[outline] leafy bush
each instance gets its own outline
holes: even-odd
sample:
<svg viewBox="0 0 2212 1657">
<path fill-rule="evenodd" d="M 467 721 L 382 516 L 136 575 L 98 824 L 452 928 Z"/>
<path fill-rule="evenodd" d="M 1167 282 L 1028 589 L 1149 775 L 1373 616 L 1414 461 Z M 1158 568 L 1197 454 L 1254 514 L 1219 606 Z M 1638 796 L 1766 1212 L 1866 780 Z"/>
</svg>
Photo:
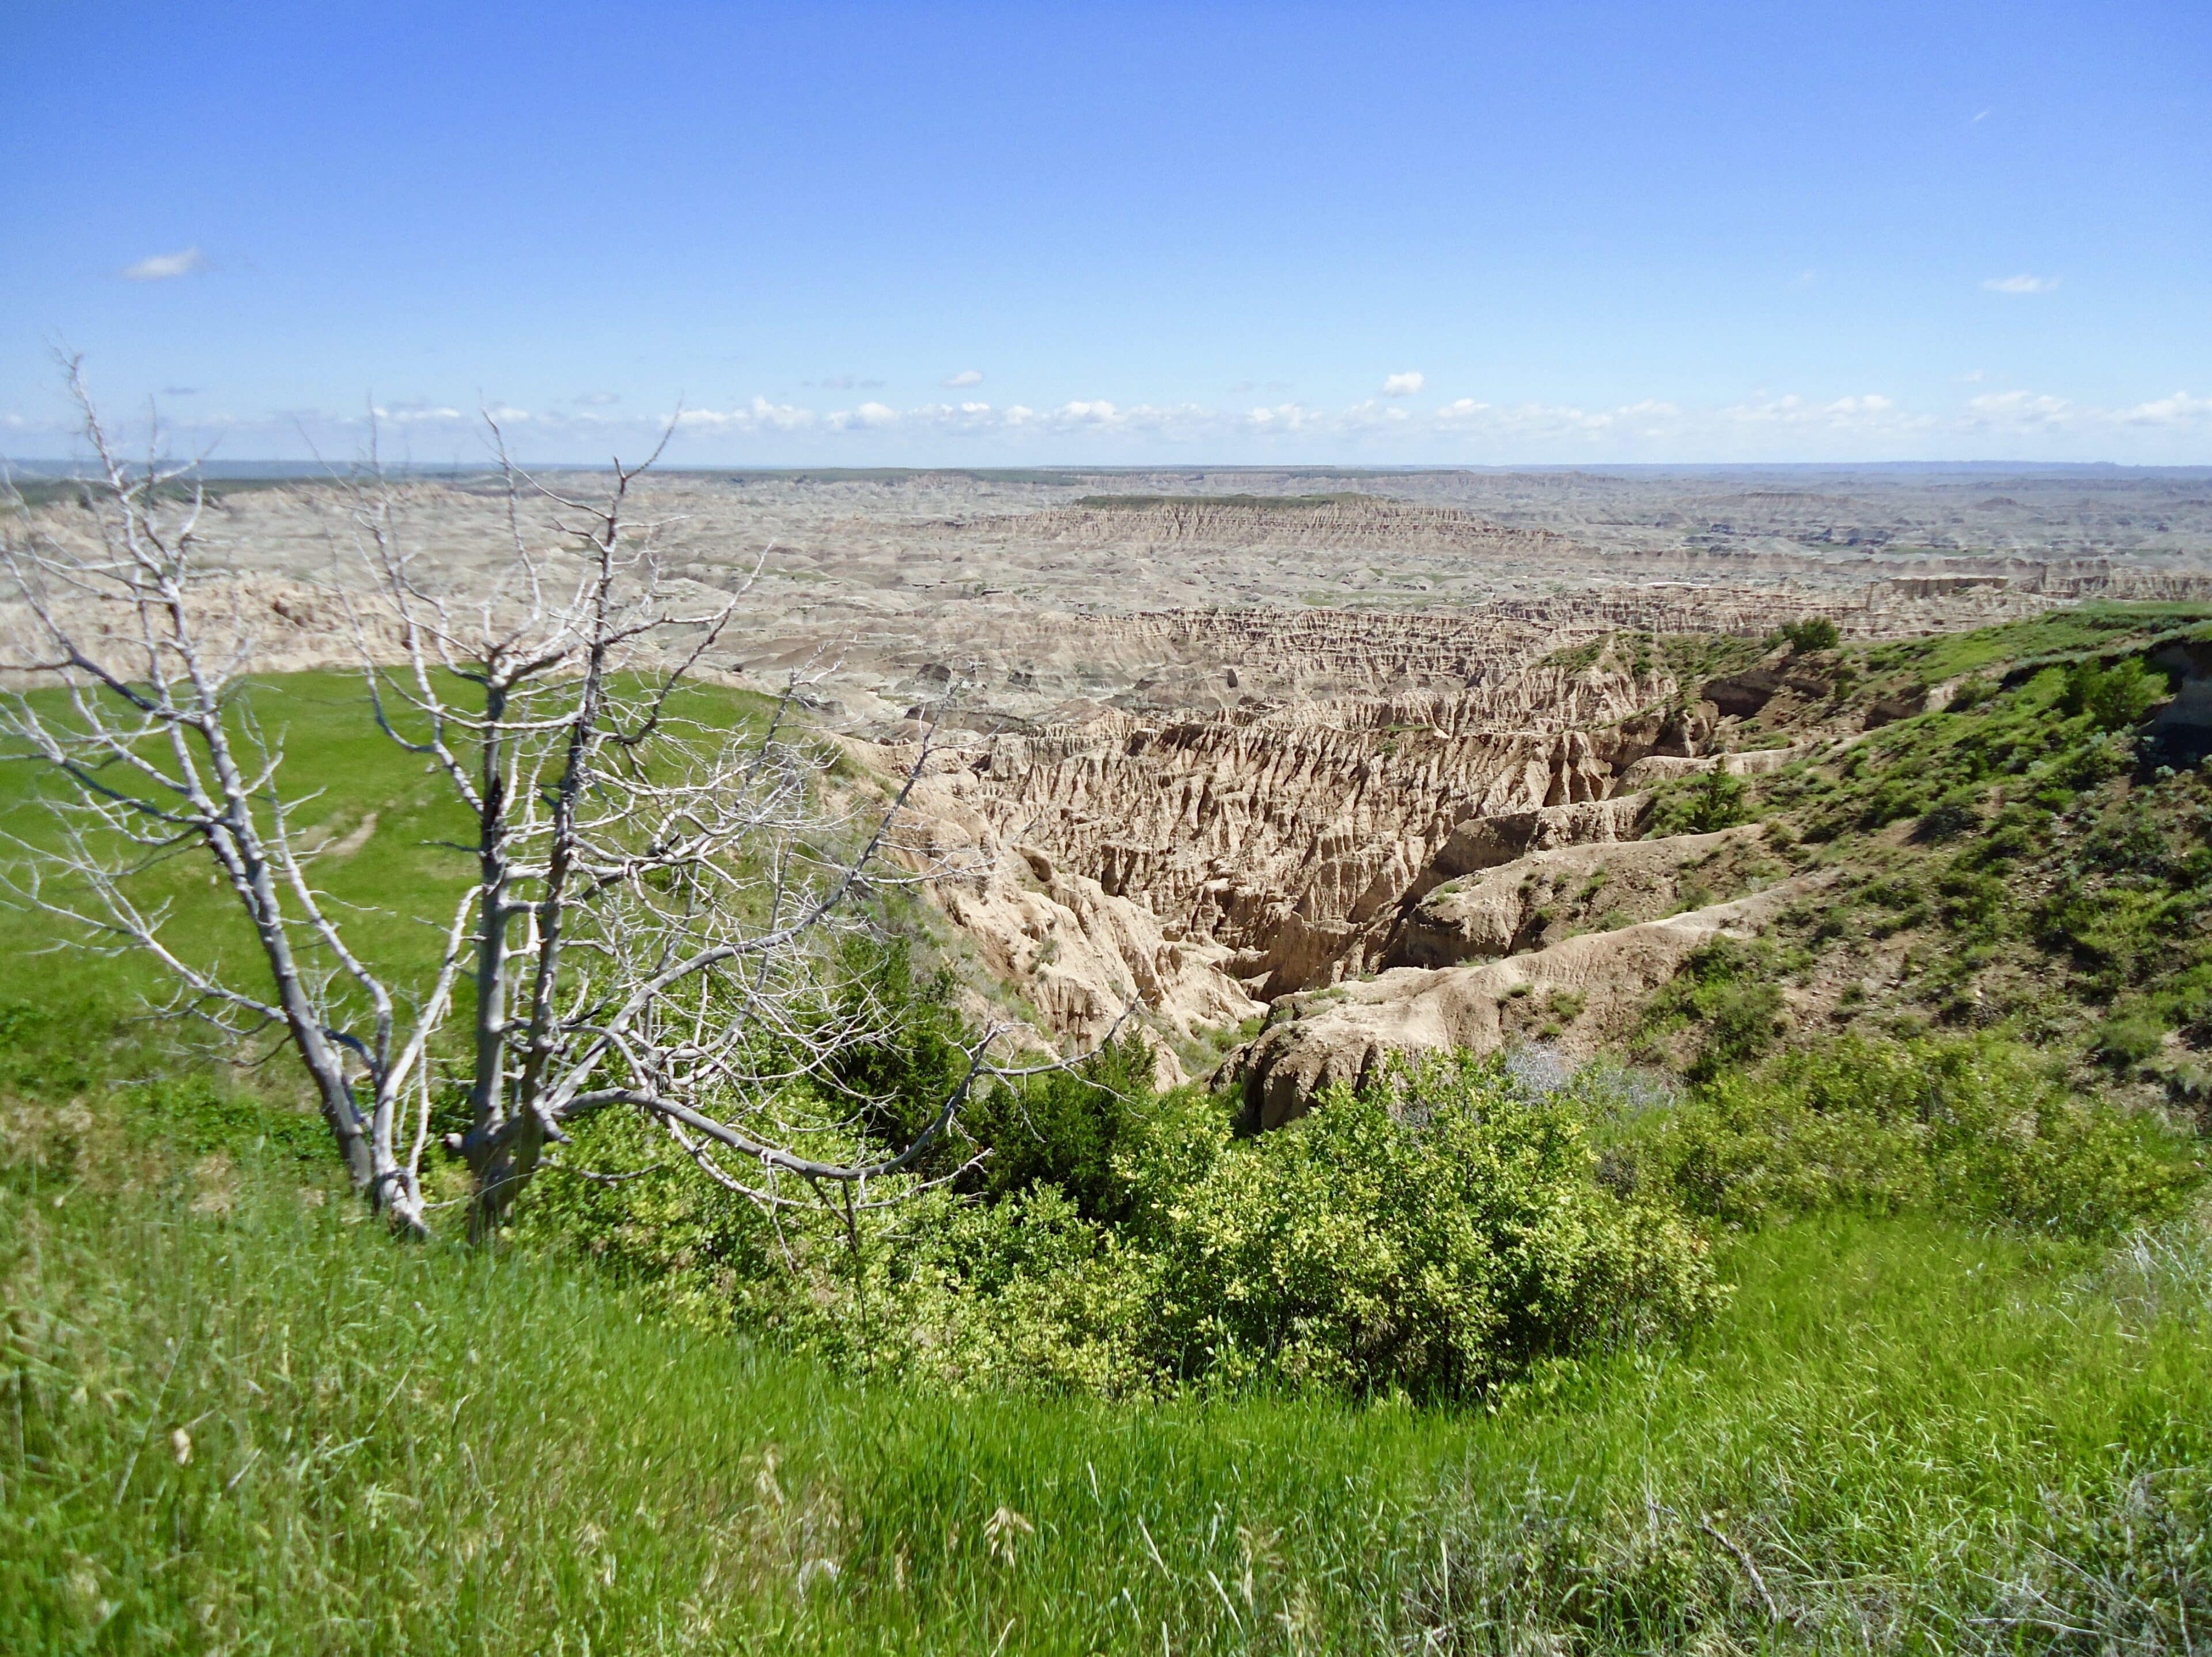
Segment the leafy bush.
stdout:
<svg viewBox="0 0 2212 1657">
<path fill-rule="evenodd" d="M 1498 1063 L 1443 1058 L 1395 1068 L 1363 1094 L 1334 1088 L 1291 1127 L 1240 1140 L 1219 1103 L 1191 1089 L 1158 1099 L 1133 1086 L 1115 1096 L 1070 1081 L 1055 1099 L 1079 1114 L 1103 1095 L 1116 1099 L 1105 1170 L 1089 1126 L 1031 1164 L 1035 1176 L 967 1199 L 940 1186 L 888 1216 L 801 1203 L 770 1216 L 666 1158 L 633 1120 L 589 1123 L 562 1157 L 601 1176 L 547 1183 L 523 1229 L 526 1238 L 586 1243 L 687 1320 L 754 1328 L 855 1369 L 927 1375 L 942 1385 L 1128 1394 L 1189 1384 L 1231 1388 L 1254 1384 L 1448 1397 L 1510 1378 L 1536 1357 L 1603 1338 L 1675 1329 L 1707 1315 L 1717 1296 L 1701 1244 L 1665 1207 L 1622 1198 L 1601 1183 L 1574 1100 L 1530 1096 Z"/>
<path fill-rule="evenodd" d="M 987 1153 L 962 1188 L 1000 1199 L 1045 1185 L 1066 1193 L 1085 1219 L 1118 1220 L 1127 1213 L 1131 1193 L 1114 1164 L 1114 1155 L 1132 1114 L 1152 1098 L 1152 1053 L 1143 1039 L 1132 1035 L 1112 1043 L 1079 1067 L 1035 1076 L 1020 1087 L 996 1089 L 978 1102 L 962 1120 L 964 1132 Z"/>
<path fill-rule="evenodd" d="M 1596 1338 L 1679 1327 L 1708 1316 L 1719 1299 L 1701 1244 L 1662 1208 L 1620 1199 L 1596 1182 L 1594 1155 L 1571 1107 L 1516 1090 L 1501 1065 L 1457 1055 L 1396 1065 L 1361 1094 L 1335 1085 L 1296 1124 L 1242 1144 L 1228 1143 L 1160 1208 L 1152 1234 L 1152 1349 L 1165 1373 L 1230 1385 L 1260 1380 L 1346 1390 L 1403 1389 L 1419 1397 L 1463 1393 L 1514 1374 L 1534 1357 Z"/>
<path fill-rule="evenodd" d="M 1748 821 L 1743 781 L 1717 766 L 1690 787 L 1663 795 L 1655 807 L 1650 835 L 1656 836 L 1690 833 L 1710 833 Z"/>
<path fill-rule="evenodd" d="M 1922 816 L 1917 830 L 1918 837 L 1927 840 L 1951 839 L 1978 825 L 1978 808 L 1981 791 L 1971 785 L 1962 785 L 1946 791 Z"/>
<path fill-rule="evenodd" d="M 1773 976 L 1771 950 L 1722 937 L 1692 953 L 1644 1010 L 1643 1029 L 1645 1046 L 1676 1030 L 1695 1026 L 1699 1031 L 1698 1047 L 1687 1072 L 1692 1081 L 1703 1081 L 1762 1056 L 1783 1034 L 1783 997 Z"/>
<path fill-rule="evenodd" d="M 2117 1013 L 2100 1023 L 2093 1045 L 2098 1059 L 2116 1069 L 2130 1070 L 2156 1056 L 2162 1050 L 2165 1025 L 2154 1013 L 2140 1007 Z"/>
<path fill-rule="evenodd" d="M 2130 658 L 2108 668 L 2092 658 L 2075 664 L 2068 671 L 2059 707 L 2069 718 L 2087 715 L 2095 729 L 2114 732 L 2136 725 L 2170 693 L 2163 677 L 2138 659 Z"/>
<path fill-rule="evenodd" d="M 1835 622 L 1827 617 L 1816 616 L 1807 618 L 1784 626 L 1780 632 L 1796 653 L 1807 653 L 1835 648 L 1840 643 L 1840 633 Z"/>
<path fill-rule="evenodd" d="M 1639 1191 L 1667 1190 L 1691 1213 L 1750 1227 L 1840 1204 L 1885 1213 L 1927 1207 L 2075 1235 L 2106 1235 L 2171 1209 L 2203 1175 L 2190 1142 L 2148 1121 L 2073 1096 L 2022 1048 L 1990 1038 L 1884 1043 L 1850 1041 L 1780 1059 L 1760 1073 L 1718 1076 L 1678 1110 L 1653 1118 L 1634 1149 Z"/>
</svg>

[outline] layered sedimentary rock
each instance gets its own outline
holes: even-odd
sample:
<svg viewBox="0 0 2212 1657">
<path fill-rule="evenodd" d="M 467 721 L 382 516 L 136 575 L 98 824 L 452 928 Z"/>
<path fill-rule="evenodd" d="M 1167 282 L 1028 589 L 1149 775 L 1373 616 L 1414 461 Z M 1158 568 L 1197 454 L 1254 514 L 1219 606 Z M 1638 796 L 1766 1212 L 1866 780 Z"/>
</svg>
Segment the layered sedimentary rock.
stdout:
<svg viewBox="0 0 2212 1657">
<path fill-rule="evenodd" d="M 1060 867 L 1043 849 L 1018 842 L 959 800 L 923 790 L 899 820 L 890 848 L 894 860 L 927 877 L 927 889 L 948 920 L 971 941 L 986 971 L 1021 995 L 1045 1027 L 1037 1035 L 1083 1047 L 1092 1046 L 1134 1017 L 1156 1037 L 1189 1038 L 1206 1028 L 1236 1024 L 1263 1009 L 1223 967 L 1230 950 L 1206 940 L 1169 936 L 1146 905 L 1106 890 L 1097 880 Z M 1157 1081 L 1165 1087 L 1187 1079 L 1169 1041 L 1156 1044 Z"/>
<path fill-rule="evenodd" d="M 1510 1011 L 1522 1004 L 1552 1015 L 1569 1050 L 1590 1051 L 1621 1032 L 1644 999 L 1671 977 L 1690 953 L 1723 935 L 1750 936 L 1802 889 L 1798 882 L 1787 882 L 1749 897 L 1613 930 L 1577 936 L 1540 950 L 1486 962 L 1440 968 L 1400 968 L 1368 980 L 1343 983 L 1293 1006 L 1293 1015 L 1231 1054 L 1219 1078 L 1241 1090 L 1249 1120 L 1256 1127 L 1274 1127 L 1302 1113 L 1316 1092 L 1336 1081 L 1355 1085 L 1389 1055 L 1460 1048 L 1480 1054 L 1497 1050 L 1510 1038 Z"/>
<path fill-rule="evenodd" d="M 1698 873 L 1731 851 L 1751 845 L 1761 836 L 1761 825 L 1751 824 L 1719 831 L 1643 841 L 1602 837 L 1595 832 L 1531 849 L 1516 857 L 1483 860 L 1408 901 L 1385 952 L 1386 967 L 1441 968 L 1529 952 L 1565 928 L 1607 931 L 1662 917 L 1684 906 L 1681 900 L 1708 887 Z M 1489 820 L 1479 820 L 1455 835 L 1448 854 L 1465 838 L 1495 843 Z M 1639 805 L 1643 797 L 1629 796 L 1618 804 Z M 1431 873 L 1447 866 L 1441 853 Z"/>
<path fill-rule="evenodd" d="M 1364 969 L 1382 949 L 1401 901 L 1466 822 L 1535 809 L 1605 802 L 1620 773 L 1662 737 L 1663 722 L 1638 715 L 1668 687 L 1613 671 L 1572 676 L 1534 668 L 1474 690 L 1159 721 L 1115 711 L 1078 726 L 975 740 L 944 750 L 915 798 L 923 813 L 968 813 L 1000 835 L 1040 849 L 1056 866 L 1087 871 L 1108 895 L 1142 903 L 1170 938 L 1224 947 L 1224 968 L 1263 998 Z M 896 766 L 910 755 L 893 745 L 884 757 Z"/>
<path fill-rule="evenodd" d="M 1742 774 L 1787 765 L 1808 750 L 1759 745 L 1823 723 L 1835 687 L 1814 659 L 1724 650 L 1722 667 L 1676 682 L 1660 665 L 1708 658 L 1660 646 L 1653 634 L 1761 634 L 1820 616 L 1852 638 L 1896 636 L 2039 612 L 2086 596 L 2203 598 L 2212 580 L 2212 498 L 2197 476 L 1370 473 L 1195 469 L 1163 473 L 684 474 L 642 479 L 632 495 L 679 609 L 735 610 L 708 668 L 734 683 L 775 691 L 799 675 L 800 707 L 895 775 L 924 731 L 957 737 L 931 756 L 903 847 L 988 973 L 1022 992 L 1042 1031 L 1072 1043 L 1097 1038 L 1137 998 L 1164 1041 L 1294 1003 L 1367 972 L 1462 974 L 1585 944 L 1562 925 L 1626 932 L 1697 896 L 1704 865 L 1642 865 L 1628 853 L 1649 791 L 1714 768 Z M 216 634 L 244 633 L 260 668 L 356 659 L 332 586 L 359 582 L 343 490 L 290 483 L 210 502 L 199 534 L 223 581 Z M 505 490 L 492 480 L 459 479 L 402 487 L 403 536 L 425 578 L 474 604 L 510 555 Z M 53 533 L 89 535 L 83 512 L 59 495 L 28 510 Z M 1874 720 L 1941 705 L 1941 685 L 1876 706 Z M 1632 980 L 1656 947 L 1641 933 L 1620 956 Z M 1268 1051 L 1308 1051 L 1310 1039 L 1270 1031 Z"/>
</svg>

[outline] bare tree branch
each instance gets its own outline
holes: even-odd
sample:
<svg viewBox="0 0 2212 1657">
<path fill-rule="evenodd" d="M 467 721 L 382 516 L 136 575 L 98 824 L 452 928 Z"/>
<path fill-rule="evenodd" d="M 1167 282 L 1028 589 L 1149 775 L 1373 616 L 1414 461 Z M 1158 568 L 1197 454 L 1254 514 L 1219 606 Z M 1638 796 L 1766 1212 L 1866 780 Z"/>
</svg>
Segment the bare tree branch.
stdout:
<svg viewBox="0 0 2212 1657">
<path fill-rule="evenodd" d="M 281 731 L 264 730 L 247 695 L 254 636 L 224 571 L 206 565 L 197 532 L 205 495 L 178 487 L 191 468 L 122 462 L 71 359 L 64 368 L 100 472 L 88 520 L 68 533 L 33 514 L 11 513 L 0 555 L 19 625 L 0 663 L 18 689 L 0 700 L 0 738 L 48 771 L 54 833 L 15 842 L 11 890 L 99 938 L 150 957 L 179 988 L 179 1005 L 237 1036 L 279 1027 L 301 1062 L 357 1189 L 404 1229 L 427 1228 L 422 1170 L 438 1094 L 465 1096 L 469 1126 L 446 1141 L 471 1170 L 471 1228 L 494 1229 L 577 1117 L 617 1107 L 659 1120 L 709 1174 L 775 1211 L 780 1176 L 850 1187 L 842 1217 L 893 1199 L 867 1184 L 915 1178 L 976 1090 L 1009 1075 L 986 1031 L 919 1135 L 896 1150 L 874 1150 L 857 1126 L 874 1107 L 844 1079 L 854 1049 L 892 1037 L 898 1014 L 851 971 L 851 944 L 872 932 L 876 894 L 918 877 L 882 860 L 931 745 L 888 802 L 832 786 L 830 748 L 790 727 L 798 676 L 765 720 L 744 719 L 705 676 L 731 625 L 734 601 L 695 611 L 662 571 L 654 524 L 635 521 L 635 486 L 671 437 L 586 501 L 547 489 L 517 464 L 487 415 L 507 503 L 505 540 L 490 583 L 467 592 L 449 585 L 410 543 L 403 490 L 368 461 L 343 483 L 338 599 L 365 686 L 364 722 L 427 764 L 472 824 L 433 964 L 402 980 L 380 965 L 363 916 L 318 884 L 299 814 L 316 795 L 290 784 Z M 168 907 L 143 897 L 154 861 L 204 854 L 252 929 L 258 958 L 228 971 L 179 943 Z"/>
</svg>

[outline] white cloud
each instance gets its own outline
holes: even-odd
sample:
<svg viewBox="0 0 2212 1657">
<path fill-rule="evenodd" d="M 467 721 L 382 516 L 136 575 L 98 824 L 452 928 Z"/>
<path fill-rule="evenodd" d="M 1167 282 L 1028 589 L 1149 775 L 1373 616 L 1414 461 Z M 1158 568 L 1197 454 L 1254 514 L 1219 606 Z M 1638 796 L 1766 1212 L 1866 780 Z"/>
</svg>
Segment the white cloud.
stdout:
<svg viewBox="0 0 2212 1657">
<path fill-rule="evenodd" d="M 829 416 L 826 423 L 834 430 L 875 429 L 895 424 L 900 417 L 897 411 L 879 402 L 870 401 L 862 404 L 855 410 L 836 411 Z"/>
<path fill-rule="evenodd" d="M 1386 407 L 1376 399 L 1370 398 L 1346 407 L 1334 422 L 1343 429 L 1356 431 L 1372 431 L 1405 423 L 1410 420 L 1408 411 L 1401 408 Z"/>
<path fill-rule="evenodd" d="M 809 385 L 833 390 L 872 390 L 883 388 L 886 382 L 881 379 L 861 377 L 848 373 L 840 373 L 826 377 L 819 381 L 805 382 Z"/>
<path fill-rule="evenodd" d="M 1974 428 L 2011 427 L 2016 428 L 2045 428 L 2072 422 L 2075 416 L 2074 406 L 2067 398 L 2046 394 L 2034 394 L 2018 390 L 1977 395 L 1968 402 L 1967 424 Z"/>
<path fill-rule="evenodd" d="M 611 406 L 621 401 L 619 394 L 605 391 L 596 391 L 579 394 L 571 400 L 580 405 L 598 408 Z"/>
<path fill-rule="evenodd" d="M 2142 404 L 2119 413 L 2118 418 L 2125 423 L 2147 426 L 2174 426 L 2212 420 L 2212 398 L 2192 397 L 2185 391 L 2177 391 L 2168 397 Z"/>
<path fill-rule="evenodd" d="M 1420 371 L 1408 371 L 1389 374 L 1382 384 L 1382 395 L 1390 398 L 1401 398 L 1414 395 L 1422 391 L 1425 384 L 1425 375 Z"/>
<path fill-rule="evenodd" d="M 1111 426 L 1122 423 L 1124 417 L 1113 403 L 1106 400 L 1070 401 L 1054 412 L 1053 418 L 1063 426 L 1070 427 L 1088 425 Z"/>
<path fill-rule="evenodd" d="M 981 371 L 972 368 L 968 368 L 956 373 L 945 378 L 941 383 L 947 388 L 958 389 L 981 384 L 985 377 Z"/>
<path fill-rule="evenodd" d="M 1243 417 L 1242 423 L 1254 432 L 1273 433 L 1297 433 L 1322 428 L 1328 418 L 1322 412 L 1295 403 L 1285 403 L 1273 407 L 1254 407 Z"/>
<path fill-rule="evenodd" d="M 457 408 L 422 403 L 410 403 L 374 406 L 370 412 L 379 422 L 398 425 L 458 422 L 465 418 Z M 517 423 L 530 417 L 525 410 L 502 409 L 490 411 L 507 423 Z"/>
<path fill-rule="evenodd" d="M 1935 423 L 1929 416 L 1914 415 L 1900 409 L 1893 398 L 1869 391 L 1820 403 L 1793 393 L 1776 398 L 1761 397 L 1722 410 L 1723 418 L 1735 425 L 1756 428 L 1778 427 L 1847 433 L 1902 434 L 1927 428 Z"/>
<path fill-rule="evenodd" d="M 943 432 L 966 433 L 988 430 L 999 423 L 990 404 L 971 400 L 955 404 L 939 403 L 921 406 L 908 411 L 902 418 L 911 423 Z"/>
<path fill-rule="evenodd" d="M 813 425 L 817 417 L 813 411 L 787 404 L 775 404 L 757 394 L 749 404 L 725 410 L 702 408 L 684 410 L 677 417 L 678 428 L 696 428 L 714 431 L 793 431 Z"/>
<path fill-rule="evenodd" d="M 137 282 L 154 282 L 179 278 L 198 273 L 210 268 L 208 261 L 198 247 L 195 246 L 177 252 L 148 257 L 127 267 L 120 273 L 125 279 Z"/>
<path fill-rule="evenodd" d="M 2059 279 L 2022 273 L 2002 277 L 1984 279 L 1980 286 L 1987 291 L 2014 296 L 2045 294 L 2055 290 L 2059 284 Z"/>
</svg>

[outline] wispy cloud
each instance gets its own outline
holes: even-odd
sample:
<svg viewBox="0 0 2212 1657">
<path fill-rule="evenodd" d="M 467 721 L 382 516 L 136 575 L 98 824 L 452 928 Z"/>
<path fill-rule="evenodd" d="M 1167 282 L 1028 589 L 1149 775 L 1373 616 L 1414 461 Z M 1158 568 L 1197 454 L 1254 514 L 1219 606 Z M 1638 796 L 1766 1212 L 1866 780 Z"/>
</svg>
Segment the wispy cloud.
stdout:
<svg viewBox="0 0 2212 1657">
<path fill-rule="evenodd" d="M 2177 391 L 2168 397 L 2142 404 L 2120 412 L 2119 418 L 2128 424 L 2157 426 L 2212 423 L 2212 398 L 2193 397 L 2185 391 Z"/>
<path fill-rule="evenodd" d="M 984 376 L 981 371 L 972 368 L 967 368 L 947 376 L 941 383 L 947 388 L 957 389 L 973 386 L 982 383 Z"/>
<path fill-rule="evenodd" d="M 684 410 L 675 418 L 678 429 L 701 429 L 717 432 L 793 431 L 812 426 L 817 418 L 813 411 L 793 405 L 774 404 L 757 395 L 749 404 L 726 410 L 696 408 Z"/>
<path fill-rule="evenodd" d="M 1390 398 L 1402 398 L 1414 395 L 1422 391 L 1425 384 L 1425 375 L 1420 371 L 1407 371 L 1388 374 L 1382 387 L 1382 395 Z"/>
<path fill-rule="evenodd" d="M 199 273 L 210 268 L 210 263 L 198 247 L 195 246 L 179 252 L 147 257 L 125 268 L 120 274 L 125 279 L 136 282 L 155 282 L 179 278 Z"/>
<path fill-rule="evenodd" d="M 1648 398 L 1603 405 L 1458 398 L 1433 404 L 1377 396 L 1327 406 L 1276 398 L 1215 404 L 1078 398 L 1042 408 L 951 398 L 905 405 L 869 399 L 830 412 L 758 396 L 724 406 L 688 408 L 677 417 L 680 453 L 864 464 L 890 455 L 963 464 L 994 455 L 1017 464 L 1034 458 L 1294 461 L 1365 458 L 1428 464 L 1790 459 L 1985 458 L 2002 455 L 2149 462 L 2198 462 L 2212 440 L 2212 397 L 2179 390 L 2130 402 L 2084 403 L 2045 391 L 1967 383 L 1932 402 L 1908 403 L 1885 391 L 1817 396 L 1765 389 L 1731 404 Z M 333 444 L 364 437 L 371 420 L 415 444 L 462 440 L 489 412 L 534 459 L 598 459 L 611 441 L 651 443 L 669 416 L 603 405 L 590 392 L 532 409 L 416 398 L 340 412 L 302 409 L 240 419 L 212 410 L 190 416 L 182 429 L 224 436 L 236 452 L 272 452 L 302 429 Z M 0 410 L 0 433 L 23 452 L 59 452 L 70 438 L 65 420 Z"/>
<path fill-rule="evenodd" d="M 811 387 L 840 391 L 882 389 L 887 382 L 879 378 L 861 377 L 850 373 L 838 373 L 814 381 L 804 382 Z"/>
<path fill-rule="evenodd" d="M 2006 276 L 1984 279 L 1981 285 L 1985 291 L 2011 295 L 2028 295 L 2045 294 L 2056 290 L 2060 279 L 2023 273 Z"/>
<path fill-rule="evenodd" d="M 380 422 L 403 426 L 460 422 L 466 418 L 458 408 L 421 402 L 411 402 L 373 406 L 370 413 Z M 489 411 L 504 424 L 526 423 L 531 418 L 528 411 L 502 405 Z"/>
<path fill-rule="evenodd" d="M 1324 411 L 1288 402 L 1271 407 L 1254 407 L 1243 418 L 1243 424 L 1253 433 L 1298 433 L 1326 428 L 1329 419 Z"/>
<path fill-rule="evenodd" d="M 606 391 L 593 391 L 578 394 L 571 400 L 576 404 L 587 407 L 600 408 L 608 407 L 621 402 L 620 394 Z"/>
<path fill-rule="evenodd" d="M 2014 391 L 1979 394 L 1968 401 L 1967 422 L 1975 427 L 2038 428 L 2069 423 L 2078 418 L 2075 405 L 2063 397 Z"/>
</svg>

